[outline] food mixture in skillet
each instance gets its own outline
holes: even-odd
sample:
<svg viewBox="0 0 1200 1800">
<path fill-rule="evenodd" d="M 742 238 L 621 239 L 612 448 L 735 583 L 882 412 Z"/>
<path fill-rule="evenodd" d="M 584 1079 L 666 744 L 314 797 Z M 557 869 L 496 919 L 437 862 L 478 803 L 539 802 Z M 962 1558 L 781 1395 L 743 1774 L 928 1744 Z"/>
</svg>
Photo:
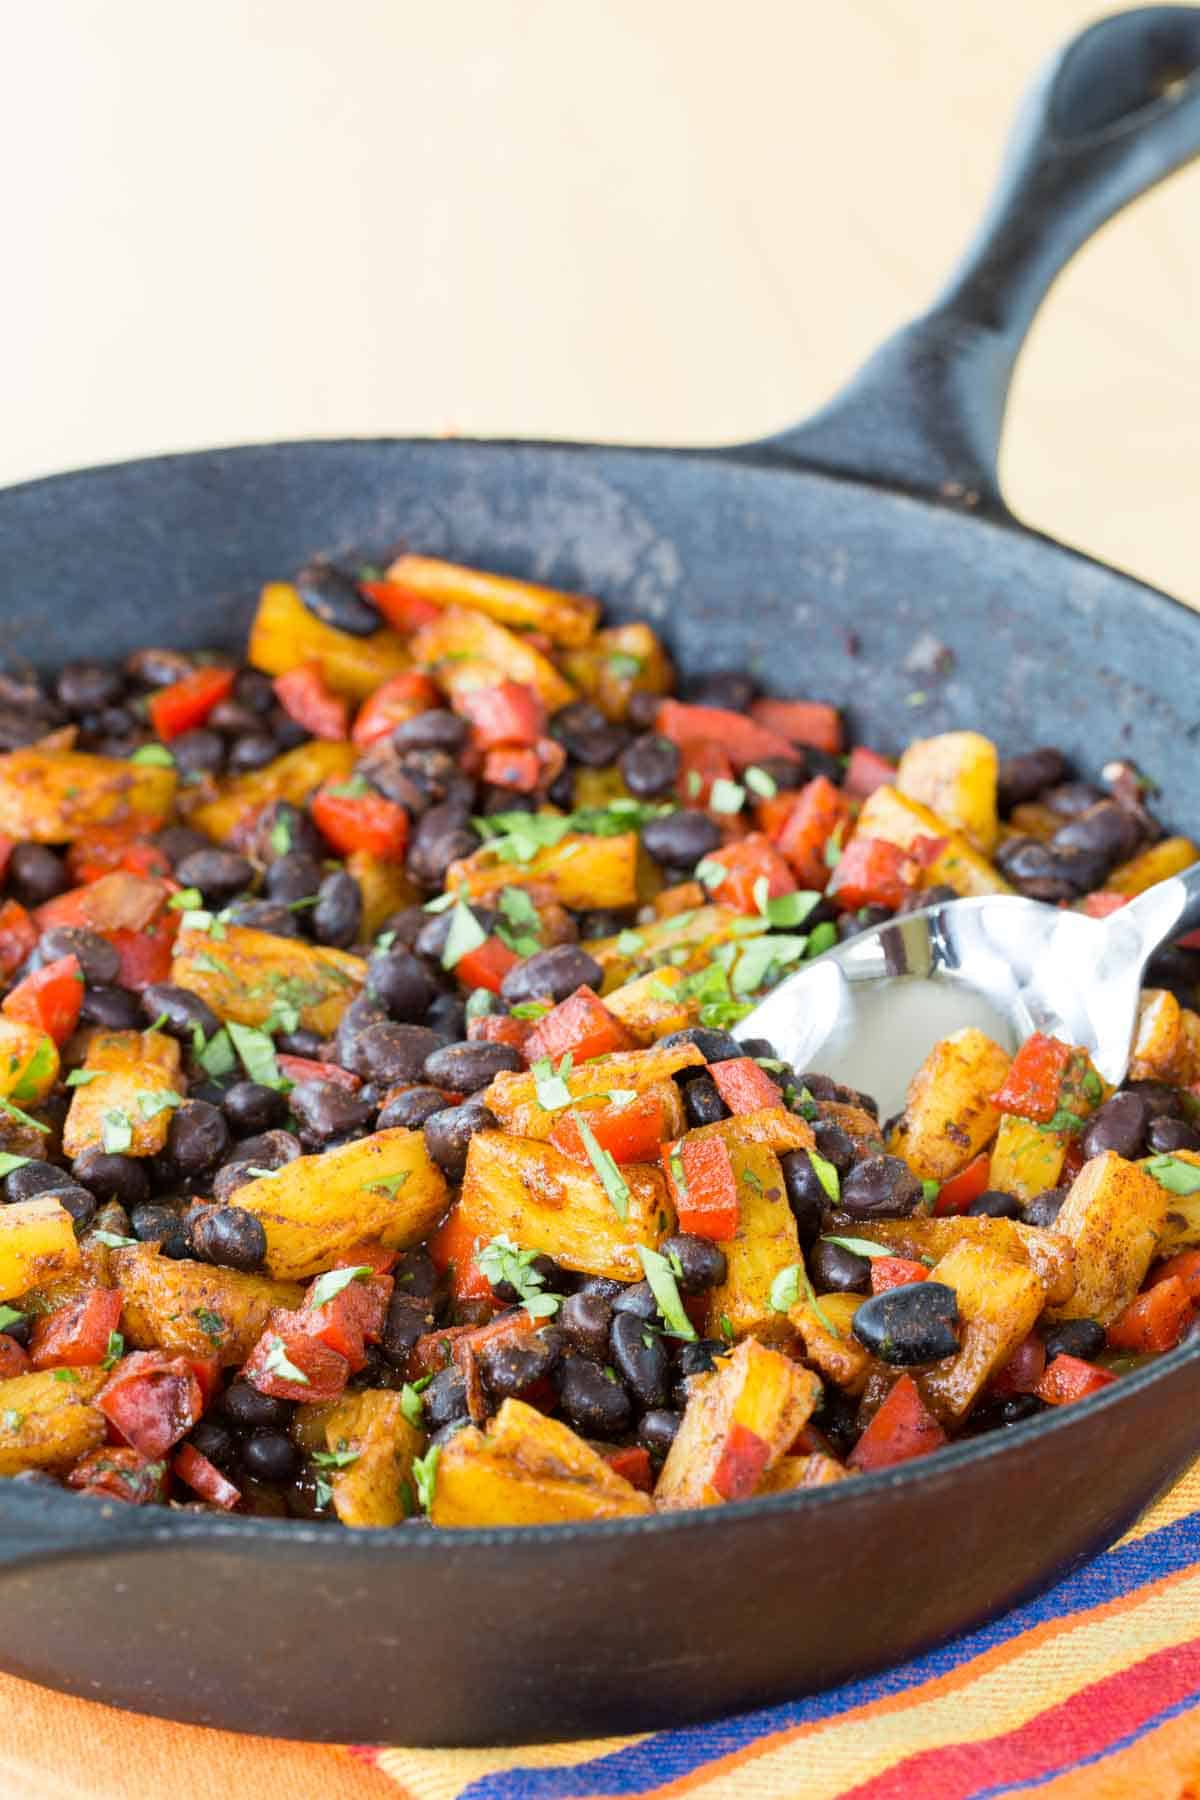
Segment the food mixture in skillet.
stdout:
<svg viewBox="0 0 1200 1800">
<path fill-rule="evenodd" d="M 664 647 L 645 623 L 601 629 L 593 601 L 407 554 L 383 573 L 317 564 L 263 591 L 244 662 L 158 649 L 0 684 L 0 1176 L 0 1475 L 132 1503 L 166 1502 L 367 1526 L 521 1524 L 645 1514 L 850 1479 L 1091 1395 L 1191 1331 L 1200 1285 L 1200 1018 L 1189 1008 L 1197 958 L 1188 943 L 1164 954 L 1144 998 L 1130 1078 L 1115 1094 L 1071 1046 L 1035 1037 L 1014 1058 L 973 1028 L 940 1042 L 913 1076 L 903 1116 L 880 1122 L 874 1101 L 729 1033 L 773 981 L 867 924 L 943 897 L 1013 890 L 1101 915 L 1200 854 L 1157 826 L 1136 769 L 1110 763 L 1101 789 L 1077 779 L 1054 748 L 1011 756 L 968 729 L 909 744 L 897 762 L 844 740 L 836 708 L 812 699 L 765 699 L 743 672 L 675 684 Z"/>
</svg>

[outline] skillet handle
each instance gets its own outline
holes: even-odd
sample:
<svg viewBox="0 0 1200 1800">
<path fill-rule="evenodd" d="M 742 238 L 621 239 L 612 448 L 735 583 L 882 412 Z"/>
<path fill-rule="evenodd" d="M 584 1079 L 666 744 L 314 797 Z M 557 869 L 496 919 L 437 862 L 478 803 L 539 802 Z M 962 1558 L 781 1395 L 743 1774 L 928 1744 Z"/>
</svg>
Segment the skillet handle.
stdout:
<svg viewBox="0 0 1200 1800">
<path fill-rule="evenodd" d="M 782 459 L 928 494 L 997 514 L 1006 515 L 997 476 L 998 450 L 1012 371 L 1034 314 L 1054 279 L 1081 245 L 1121 208 L 1200 153 L 1200 7 L 1151 6 L 1101 19 L 1060 51 L 1035 84 L 1018 117 L 991 206 L 961 262 L 929 310 L 894 334 L 825 408 L 798 426 L 745 448 L 754 458 Z"/>
</svg>

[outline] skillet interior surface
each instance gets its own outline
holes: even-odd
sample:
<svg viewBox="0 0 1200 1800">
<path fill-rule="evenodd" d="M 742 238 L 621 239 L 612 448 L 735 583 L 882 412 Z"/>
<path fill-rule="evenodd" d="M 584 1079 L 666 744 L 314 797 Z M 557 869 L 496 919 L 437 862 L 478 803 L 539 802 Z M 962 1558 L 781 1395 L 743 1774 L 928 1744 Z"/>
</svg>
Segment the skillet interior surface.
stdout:
<svg viewBox="0 0 1200 1800">
<path fill-rule="evenodd" d="M 51 479 L 0 493 L 0 654 L 45 665 L 147 644 L 240 643 L 259 582 L 286 574 L 315 550 L 374 558 L 396 542 L 595 593 L 615 617 L 646 616 L 665 634 L 685 670 L 753 665 L 769 690 L 829 697 L 881 748 L 957 725 L 977 726 L 1010 750 L 1056 741 L 1089 773 L 1112 754 L 1130 756 L 1159 783 L 1158 810 L 1175 828 L 1200 832 L 1191 772 L 1200 708 L 1185 677 L 1200 644 L 1200 620 L 1161 594 L 1015 525 L 996 488 L 995 455 L 1009 374 L 1030 316 L 1058 268 L 1100 222 L 1200 149 L 1200 10 L 1157 6 L 1104 21 L 1070 46 L 1031 95 L 991 218 L 940 302 L 883 349 L 839 402 L 782 439 L 728 454 L 406 441 L 288 444 L 157 459 Z M 832 1491 L 587 1529 L 358 1533 L 112 1505 L 0 1483 L 0 1661 L 16 1673 L 93 1698 L 195 1722 L 314 1739 L 483 1744 L 627 1732 L 778 1701 L 895 1663 L 1016 1603 L 1112 1541 L 1196 1453 L 1198 1340 L 1086 1404 Z"/>
</svg>

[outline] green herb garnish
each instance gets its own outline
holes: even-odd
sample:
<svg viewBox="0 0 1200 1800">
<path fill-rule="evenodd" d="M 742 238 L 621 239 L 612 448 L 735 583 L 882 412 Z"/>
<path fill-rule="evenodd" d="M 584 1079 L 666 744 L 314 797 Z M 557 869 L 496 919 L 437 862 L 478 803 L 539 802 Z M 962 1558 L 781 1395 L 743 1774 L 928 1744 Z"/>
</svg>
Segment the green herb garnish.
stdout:
<svg viewBox="0 0 1200 1800">
<path fill-rule="evenodd" d="M 313 1284 L 309 1294 L 309 1306 L 314 1310 L 330 1301 L 356 1280 L 365 1280 L 374 1273 L 370 1265 L 359 1265 L 353 1267 L 336 1269 L 319 1276 Z"/>
<path fill-rule="evenodd" d="M 521 1249 L 506 1235 L 500 1234 L 476 1252 L 475 1261 L 480 1271 L 494 1287 L 506 1283 L 512 1287 L 532 1318 L 546 1318 L 554 1316 L 561 1303 L 559 1296 L 544 1293 L 545 1275 L 534 1266 L 540 1253 L 536 1250 Z"/>
<path fill-rule="evenodd" d="M 658 1252 L 638 1243 L 637 1248 L 645 1276 L 669 1333 L 682 1340 L 695 1341 L 697 1334 L 684 1308 L 677 1284 L 677 1279 L 669 1261 Z"/>
<path fill-rule="evenodd" d="M 611 1153 L 599 1145 L 584 1115 L 576 1110 L 569 1115 L 577 1125 L 586 1154 L 615 1212 L 622 1220 L 627 1217 L 630 1192 Z"/>
</svg>

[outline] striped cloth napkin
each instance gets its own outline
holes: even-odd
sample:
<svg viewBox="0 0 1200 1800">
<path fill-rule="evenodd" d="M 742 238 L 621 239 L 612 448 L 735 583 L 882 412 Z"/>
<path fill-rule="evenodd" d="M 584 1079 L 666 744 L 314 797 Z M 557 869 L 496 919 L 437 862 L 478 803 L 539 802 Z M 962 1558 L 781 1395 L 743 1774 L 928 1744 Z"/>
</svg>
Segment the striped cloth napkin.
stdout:
<svg viewBox="0 0 1200 1800">
<path fill-rule="evenodd" d="M 901 1668 L 809 1699 L 704 1726 L 603 1741 L 509 1750 L 326 1749 L 243 1738 L 124 1715 L 0 1676 L 0 1793 L 12 1800 L 226 1800 L 239 1793 L 265 1800 L 569 1800 L 626 1795 L 646 1800 L 998 1800 L 1200 1800 L 1200 1463 L 1121 1543 L 1045 1595 L 979 1631 Z"/>
</svg>

